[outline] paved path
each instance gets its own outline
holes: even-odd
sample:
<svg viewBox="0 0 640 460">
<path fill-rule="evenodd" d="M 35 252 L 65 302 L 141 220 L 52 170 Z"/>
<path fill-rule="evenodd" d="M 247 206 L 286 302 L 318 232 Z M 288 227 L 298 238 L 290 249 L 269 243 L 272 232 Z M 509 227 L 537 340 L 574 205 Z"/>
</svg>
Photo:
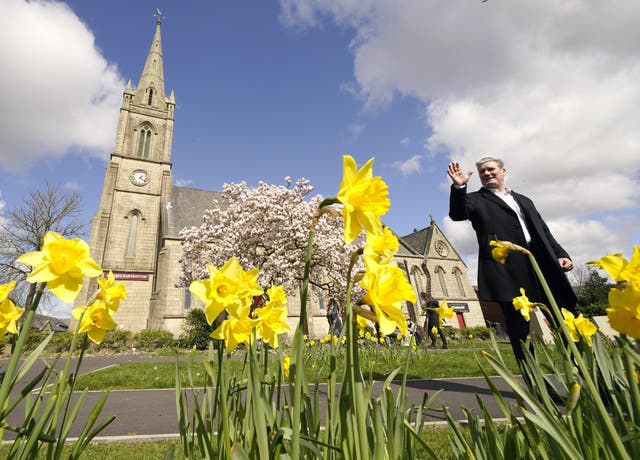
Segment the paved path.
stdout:
<svg viewBox="0 0 640 460">
<path fill-rule="evenodd" d="M 115 440 L 125 437 L 130 438 L 153 438 L 174 437 L 178 436 L 178 431 L 174 389 L 160 389 L 156 390 L 115 390 L 111 392 L 102 413 L 103 418 L 110 415 L 116 415 L 116 420 L 101 433 L 101 438 Z M 475 395 L 479 395 L 495 418 L 503 417 L 484 379 L 480 378 L 456 378 L 454 379 L 438 379 L 412 380 L 407 383 L 406 389 L 409 400 L 417 405 L 421 403 L 425 393 L 430 395 L 439 390 L 444 390 L 437 398 L 434 408 L 448 407 L 455 419 L 465 419 L 460 407 L 478 408 Z M 135 355 L 122 355 L 120 356 L 107 356 L 85 357 L 81 369 L 85 372 L 89 372 L 126 362 L 144 362 L 173 361 L 175 357 L 166 357 Z M 85 410 L 80 419 L 84 419 L 99 397 L 103 395 L 102 391 L 90 392 L 84 406 Z M 514 395 L 504 381 L 496 378 L 495 383 L 508 403 L 515 401 Z M 428 421 L 441 422 L 445 421 L 443 413 L 432 409 L 428 414 Z M 383 384 L 377 383 L 373 390 L 378 392 Z M 399 385 L 393 384 L 395 394 Z M 0 361 L 0 367 L 4 367 L 4 362 Z"/>
</svg>

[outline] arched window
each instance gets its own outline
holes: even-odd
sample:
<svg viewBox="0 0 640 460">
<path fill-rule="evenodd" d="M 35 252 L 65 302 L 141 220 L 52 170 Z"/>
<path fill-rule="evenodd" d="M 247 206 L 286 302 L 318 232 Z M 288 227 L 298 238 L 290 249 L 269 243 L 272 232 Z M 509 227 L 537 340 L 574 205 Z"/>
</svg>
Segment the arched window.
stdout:
<svg viewBox="0 0 640 460">
<path fill-rule="evenodd" d="M 426 278 L 426 282 L 425 291 L 427 293 L 432 293 L 433 288 L 432 285 L 432 277 L 425 263 L 423 263 L 421 267 L 424 274 Z"/>
<path fill-rule="evenodd" d="M 449 295 L 446 283 L 445 277 L 445 273 L 444 269 L 440 266 L 437 266 L 435 270 L 436 273 L 439 281 L 442 292 L 445 297 L 449 297 Z"/>
<path fill-rule="evenodd" d="M 153 88 L 149 88 L 148 93 L 148 105 L 152 105 L 153 99 L 153 92 L 154 94 Z"/>
<path fill-rule="evenodd" d="M 461 271 L 458 267 L 454 267 L 452 271 L 453 274 L 456 280 L 456 282 L 458 287 L 458 291 L 461 297 L 464 297 L 465 295 L 464 285 Z"/>
<path fill-rule="evenodd" d="M 135 255 L 137 236 L 138 229 L 141 218 L 139 211 L 135 210 L 128 215 L 129 225 L 129 232 L 127 240 L 126 251 L 126 257 L 134 257 Z"/>
<path fill-rule="evenodd" d="M 143 126 L 140 130 L 139 142 L 137 152 L 137 157 L 142 157 L 147 158 L 149 157 L 151 138 L 151 131 L 152 131 L 150 126 Z"/>
<path fill-rule="evenodd" d="M 414 290 L 419 293 L 426 292 L 426 284 L 424 279 L 424 275 L 420 271 L 419 267 L 413 266 L 410 271 L 413 279 L 414 286 Z M 421 304 L 421 300 L 418 294 L 417 299 L 420 306 Z"/>
</svg>

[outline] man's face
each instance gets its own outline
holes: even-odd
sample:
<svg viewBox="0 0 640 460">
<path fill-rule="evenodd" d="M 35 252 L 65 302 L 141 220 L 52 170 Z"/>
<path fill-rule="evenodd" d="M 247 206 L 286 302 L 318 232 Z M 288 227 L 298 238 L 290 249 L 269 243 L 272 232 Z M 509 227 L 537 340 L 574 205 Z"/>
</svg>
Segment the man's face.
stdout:
<svg viewBox="0 0 640 460">
<path fill-rule="evenodd" d="M 478 168 L 478 172 L 482 186 L 492 189 L 500 189 L 504 187 L 504 179 L 506 175 L 506 169 L 499 167 L 496 161 L 490 161 L 480 165 Z"/>
</svg>

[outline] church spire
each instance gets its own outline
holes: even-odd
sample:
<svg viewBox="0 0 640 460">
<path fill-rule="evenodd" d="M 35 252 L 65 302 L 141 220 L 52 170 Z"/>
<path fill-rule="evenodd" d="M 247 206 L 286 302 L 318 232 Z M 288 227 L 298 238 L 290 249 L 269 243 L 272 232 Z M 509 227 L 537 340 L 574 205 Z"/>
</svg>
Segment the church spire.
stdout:
<svg viewBox="0 0 640 460">
<path fill-rule="evenodd" d="M 162 47 L 160 27 L 161 25 L 161 13 L 158 9 L 157 14 L 156 29 L 136 91 L 134 103 L 141 104 L 163 109 L 165 108 L 165 95 L 162 52 Z"/>
</svg>

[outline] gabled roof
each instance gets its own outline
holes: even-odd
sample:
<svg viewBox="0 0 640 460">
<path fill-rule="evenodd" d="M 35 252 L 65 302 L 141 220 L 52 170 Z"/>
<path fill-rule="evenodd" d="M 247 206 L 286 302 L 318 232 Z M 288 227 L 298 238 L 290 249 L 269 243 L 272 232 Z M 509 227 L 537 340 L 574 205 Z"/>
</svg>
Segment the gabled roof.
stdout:
<svg viewBox="0 0 640 460">
<path fill-rule="evenodd" d="M 162 238 L 169 239 L 178 239 L 178 235 L 181 230 L 186 227 L 200 226 L 203 222 L 203 216 L 206 210 L 211 209 L 222 204 L 221 196 L 222 192 L 197 189 L 193 188 L 173 186 L 170 198 L 168 202 L 164 203 L 162 211 Z"/>
<path fill-rule="evenodd" d="M 401 237 L 402 241 L 403 241 L 414 251 L 418 254 L 423 255 L 425 254 L 427 249 L 430 238 L 431 232 L 431 226 L 415 231 L 412 233 Z"/>
<path fill-rule="evenodd" d="M 43 331 L 47 330 L 47 325 L 49 325 L 51 331 L 56 332 L 64 332 L 68 331 L 69 323 L 69 319 L 53 317 L 39 314 L 36 313 L 33 318 L 32 329 L 39 331 Z"/>
</svg>

